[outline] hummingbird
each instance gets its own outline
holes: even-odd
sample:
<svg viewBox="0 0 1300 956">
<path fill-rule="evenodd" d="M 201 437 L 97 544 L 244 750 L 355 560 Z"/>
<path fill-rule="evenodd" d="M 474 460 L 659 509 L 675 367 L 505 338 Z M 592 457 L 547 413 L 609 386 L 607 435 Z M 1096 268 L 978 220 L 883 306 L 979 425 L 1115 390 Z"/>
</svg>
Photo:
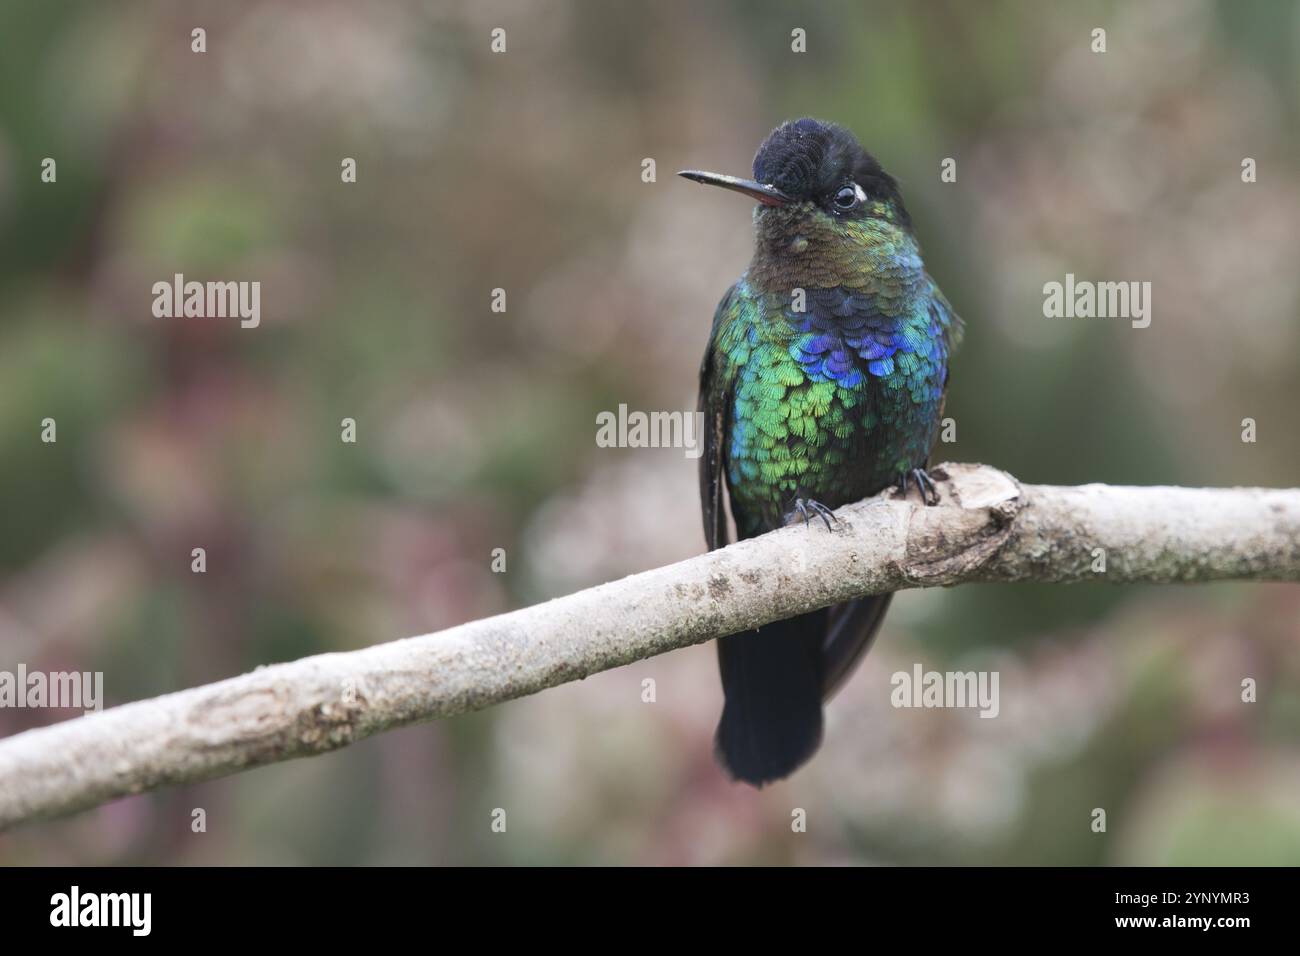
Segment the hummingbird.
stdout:
<svg viewBox="0 0 1300 956">
<path fill-rule="evenodd" d="M 898 184 L 843 126 L 804 117 L 782 124 L 768 135 L 754 156 L 751 179 L 689 169 L 678 173 L 689 180 L 738 192 L 755 200 L 753 260 L 717 306 L 700 372 L 699 408 L 706 422 L 699 478 L 705 536 L 710 550 L 728 544 L 724 483 L 738 537 L 744 539 L 799 521 L 821 520 L 831 532 L 834 509 L 897 485 L 906 497 L 912 483 L 926 506 L 938 503 L 938 492 L 926 469 L 943 413 L 950 355 L 960 340 L 963 324 L 927 271 Z M 813 755 L 823 739 L 823 704 L 845 681 L 870 646 L 893 595 L 868 596 L 719 639 L 717 646 L 725 702 L 714 740 L 716 758 L 733 779 L 758 787 L 790 775 Z"/>
</svg>

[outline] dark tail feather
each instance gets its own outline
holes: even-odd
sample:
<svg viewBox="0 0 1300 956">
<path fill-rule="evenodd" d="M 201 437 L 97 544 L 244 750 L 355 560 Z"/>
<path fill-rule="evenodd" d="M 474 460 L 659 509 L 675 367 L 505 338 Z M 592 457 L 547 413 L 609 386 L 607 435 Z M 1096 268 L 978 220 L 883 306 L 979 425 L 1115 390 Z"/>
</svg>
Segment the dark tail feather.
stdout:
<svg viewBox="0 0 1300 956">
<path fill-rule="evenodd" d="M 715 735 L 715 749 L 720 762 L 733 778 L 757 786 L 789 776 L 813 755 L 821 743 L 823 725 L 822 704 L 846 680 L 871 645 L 892 598 L 892 593 L 863 598 L 763 626 L 756 631 L 722 638 L 717 645 L 725 699 L 724 710 Z"/>
<path fill-rule="evenodd" d="M 824 609 L 766 625 L 754 631 L 725 637 L 718 642 L 720 668 L 725 696 L 724 710 L 715 735 L 715 748 L 719 761 L 734 779 L 758 786 L 788 776 L 815 752 L 822 738 L 823 644 L 827 631 L 828 611 Z"/>
<path fill-rule="evenodd" d="M 848 678 L 871 645 L 890 604 L 892 592 L 849 601 L 831 608 L 829 624 L 823 646 L 823 698 L 828 700 Z"/>
</svg>

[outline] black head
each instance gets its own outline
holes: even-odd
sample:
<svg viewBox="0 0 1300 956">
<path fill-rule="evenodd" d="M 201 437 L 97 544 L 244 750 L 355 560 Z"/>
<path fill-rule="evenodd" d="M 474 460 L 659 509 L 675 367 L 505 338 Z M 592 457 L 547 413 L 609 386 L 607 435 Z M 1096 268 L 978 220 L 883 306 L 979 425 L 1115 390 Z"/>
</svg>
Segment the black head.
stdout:
<svg viewBox="0 0 1300 956">
<path fill-rule="evenodd" d="M 860 215 L 871 200 L 891 203 L 907 219 L 897 183 L 859 143 L 852 133 L 843 127 L 809 118 L 804 118 L 780 125 L 767 137 L 756 153 L 753 164 L 754 179 L 760 183 L 770 185 L 797 201 L 812 202 L 831 213 L 849 216 Z"/>
<path fill-rule="evenodd" d="M 810 118 L 804 118 L 784 123 L 772 131 L 758 149 L 753 162 L 753 181 L 694 171 L 685 171 L 680 174 L 693 180 L 746 193 L 765 205 L 776 206 L 810 202 L 829 214 L 844 219 L 867 218 L 877 204 L 883 204 L 900 225 L 910 228 L 910 221 L 896 182 L 858 142 L 851 132 L 840 126 Z"/>
</svg>

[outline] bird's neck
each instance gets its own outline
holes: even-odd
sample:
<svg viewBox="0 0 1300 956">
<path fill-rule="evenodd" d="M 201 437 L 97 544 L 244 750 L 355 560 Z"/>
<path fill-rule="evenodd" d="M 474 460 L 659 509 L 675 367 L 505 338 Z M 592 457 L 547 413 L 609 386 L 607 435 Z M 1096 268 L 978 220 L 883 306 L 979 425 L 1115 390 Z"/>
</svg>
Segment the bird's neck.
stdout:
<svg viewBox="0 0 1300 956">
<path fill-rule="evenodd" d="M 793 288 L 871 288 L 882 275 L 907 285 L 908 278 L 919 278 L 924 272 L 918 244 L 909 229 L 891 220 L 874 218 L 851 222 L 840 222 L 823 215 L 773 215 L 770 210 L 756 216 L 754 255 L 747 275 L 751 284 L 763 292 L 785 295 Z"/>
</svg>

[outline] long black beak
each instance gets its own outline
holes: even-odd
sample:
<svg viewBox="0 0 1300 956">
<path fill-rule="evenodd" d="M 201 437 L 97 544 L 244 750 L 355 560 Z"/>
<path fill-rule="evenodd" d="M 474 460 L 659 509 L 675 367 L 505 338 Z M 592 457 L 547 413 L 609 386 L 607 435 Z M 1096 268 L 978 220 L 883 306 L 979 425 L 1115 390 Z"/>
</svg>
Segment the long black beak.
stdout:
<svg viewBox="0 0 1300 956">
<path fill-rule="evenodd" d="M 695 170 L 683 170 L 677 175 L 702 184 L 720 187 L 745 194 L 766 205 L 773 206 L 781 206 L 793 201 L 791 197 L 772 186 L 759 183 L 753 180 L 739 178 L 727 175 Z"/>
</svg>

